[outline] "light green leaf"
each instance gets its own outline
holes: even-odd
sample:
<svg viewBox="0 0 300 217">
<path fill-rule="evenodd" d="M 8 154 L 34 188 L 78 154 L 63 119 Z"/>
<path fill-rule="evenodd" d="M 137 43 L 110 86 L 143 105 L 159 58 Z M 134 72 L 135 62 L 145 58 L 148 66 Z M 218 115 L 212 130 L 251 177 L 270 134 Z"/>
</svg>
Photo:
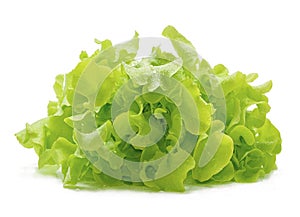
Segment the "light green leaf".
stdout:
<svg viewBox="0 0 300 217">
<path fill-rule="evenodd" d="M 207 139 L 204 140 L 199 142 L 196 147 L 194 153 L 194 158 L 196 162 L 196 166 L 193 170 L 192 172 L 193 178 L 201 182 L 209 180 L 212 176 L 220 172 L 229 162 L 232 156 L 233 152 L 233 143 L 232 139 L 228 136 L 221 133 L 216 132 L 213 136 L 217 138 L 221 138 L 221 143 L 219 147 L 211 160 L 203 167 L 199 167 L 198 165 L 201 155 L 205 154 L 207 153 L 203 153 L 203 150 L 206 144 L 207 140 Z M 217 142 L 220 139 L 216 139 Z"/>
</svg>

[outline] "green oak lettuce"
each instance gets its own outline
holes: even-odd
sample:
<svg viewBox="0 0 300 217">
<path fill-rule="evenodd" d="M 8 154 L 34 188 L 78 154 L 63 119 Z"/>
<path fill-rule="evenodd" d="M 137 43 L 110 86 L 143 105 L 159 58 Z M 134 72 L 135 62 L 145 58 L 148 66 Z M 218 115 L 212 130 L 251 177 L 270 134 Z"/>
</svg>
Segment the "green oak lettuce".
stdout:
<svg viewBox="0 0 300 217">
<path fill-rule="evenodd" d="M 206 183 L 245 182 L 255 182 L 276 168 L 276 156 L 281 150 L 281 138 L 278 130 L 267 117 L 270 108 L 266 94 L 272 87 L 271 81 L 259 86 L 253 86 L 252 82 L 259 76 L 254 73 L 246 75 L 241 72 L 230 74 L 225 66 L 220 64 L 212 68 L 205 60 L 201 61 L 197 58 L 191 60 L 195 65 L 199 63 L 202 69 L 215 75 L 221 83 L 226 102 L 226 126 L 217 131 L 212 135 L 217 142 L 219 138 L 221 143 L 211 160 L 203 167 L 199 167 L 198 163 L 205 146 L 210 128 L 219 125 L 211 120 L 214 109 L 200 83 L 184 68 L 180 68 L 174 74 L 174 63 L 160 58 L 168 55 L 168 60 L 176 59 L 171 54 L 162 52 L 159 47 L 154 47 L 152 51 L 152 57 L 138 63 L 128 62 L 120 67 L 116 67 L 104 82 L 100 89 L 101 95 L 97 96 L 95 114 L 98 130 L 105 144 L 118 158 L 108 154 L 106 161 L 110 162 L 110 167 L 114 169 L 123 169 L 123 159 L 140 162 L 145 162 L 158 159 L 168 153 L 169 157 L 156 168 L 152 167 L 143 168 L 139 174 L 141 182 L 122 181 L 111 177 L 102 172 L 93 165 L 93 158 L 89 155 L 89 161 L 79 146 L 74 135 L 72 108 L 74 93 L 79 79 L 86 66 L 96 57 L 98 53 L 113 46 L 110 40 L 95 41 L 102 47 L 90 56 L 85 52 L 80 53 L 80 62 L 72 71 L 65 75 L 58 75 L 55 80 L 54 89 L 57 99 L 48 103 L 48 116 L 32 124 L 26 124 L 25 129 L 16 134 L 18 141 L 25 147 L 34 149 L 39 158 L 38 163 L 39 168 L 57 167 L 62 176 L 65 187 L 91 186 L 99 188 L 119 186 L 124 187 L 134 186 L 139 187 L 143 186 L 156 191 L 185 191 L 185 185 Z M 147 135 L 150 130 L 148 120 L 151 115 L 158 119 L 165 118 L 168 127 L 166 132 L 157 144 L 145 148 L 138 145 L 143 142 L 137 137 L 132 138 L 130 143 L 124 142 L 116 132 L 111 120 L 111 109 L 112 101 L 117 91 L 126 80 L 133 79 L 137 84 L 144 85 L 153 68 L 160 73 L 177 80 L 187 89 L 197 106 L 201 123 L 200 129 L 196 131 L 189 113 L 179 114 L 176 104 L 185 104 L 185 97 L 180 97 L 180 88 L 174 87 L 174 95 L 179 95 L 176 99 L 177 103 L 172 102 L 166 97 L 157 93 L 148 93 L 138 97 L 132 105 L 128 114 L 130 121 L 131 127 L 141 135 Z M 163 30 L 163 36 L 181 42 L 181 44 L 173 44 L 178 54 L 184 61 L 188 57 L 196 57 L 187 53 L 182 44 L 193 45 L 171 25 Z M 159 174 L 165 172 L 170 165 L 183 157 L 187 158 L 180 166 L 168 175 L 158 179 L 153 179 Z M 172 149 L 179 139 L 182 126 L 186 136 L 182 146 L 183 152 L 170 153 Z M 132 57 L 136 55 L 137 47 L 136 43 L 128 43 L 126 49 Z M 188 141 L 194 134 L 198 135 L 196 146 L 191 148 Z M 122 58 L 125 49 L 119 48 L 113 55 L 118 54 L 118 58 Z M 124 117 L 120 115 L 115 121 L 122 123 Z M 184 115 L 187 121 L 183 125 L 180 115 Z M 150 84 L 145 88 L 155 89 L 154 84 Z M 138 37 L 137 32 L 133 38 Z"/>
</svg>

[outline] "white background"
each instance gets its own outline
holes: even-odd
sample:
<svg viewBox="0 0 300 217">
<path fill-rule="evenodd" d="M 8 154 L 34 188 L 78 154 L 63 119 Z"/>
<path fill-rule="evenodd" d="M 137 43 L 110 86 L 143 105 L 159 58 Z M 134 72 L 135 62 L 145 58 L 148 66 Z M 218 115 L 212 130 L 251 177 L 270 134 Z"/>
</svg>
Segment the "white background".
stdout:
<svg viewBox="0 0 300 217">
<path fill-rule="evenodd" d="M 0 166 L 0 216 L 108 216 L 112 215 L 127 216 L 181 216 L 185 215 L 202 216 L 246 216 L 281 215 L 299 216 L 299 167 L 299 157 L 300 153 L 299 134 L 300 119 L 299 114 L 300 32 L 300 16 L 298 2 L 288 0 L 280 1 L 165 1 L 161 0 L 143 1 L 54 1 L 13 0 L 0 2 L 0 101 L 0 145 L 1 149 Z M 163 28 L 169 24 L 173 25 L 193 42 L 199 53 L 212 64 L 224 63 L 232 73 L 240 69 L 243 73 L 259 72 L 261 82 L 273 79 L 274 87 L 269 95 L 272 108 L 269 116 L 275 125 L 281 130 L 283 141 L 283 150 L 277 161 L 279 169 L 273 173 L 269 178 L 255 184 L 235 184 L 213 187 L 205 187 L 182 194 L 136 192 L 123 190 L 83 191 L 68 190 L 63 188 L 60 180 L 52 177 L 44 177 L 36 171 L 37 158 L 32 150 L 26 150 L 18 144 L 13 134 L 23 128 L 26 122 L 32 122 L 45 116 L 47 101 L 54 98 L 52 86 L 56 74 L 69 72 L 77 63 L 80 51 L 84 49 L 90 53 L 98 47 L 93 43 L 94 38 L 102 39 L 109 38 L 116 43 L 129 39 L 137 29 L 141 36 L 159 36 Z"/>
</svg>

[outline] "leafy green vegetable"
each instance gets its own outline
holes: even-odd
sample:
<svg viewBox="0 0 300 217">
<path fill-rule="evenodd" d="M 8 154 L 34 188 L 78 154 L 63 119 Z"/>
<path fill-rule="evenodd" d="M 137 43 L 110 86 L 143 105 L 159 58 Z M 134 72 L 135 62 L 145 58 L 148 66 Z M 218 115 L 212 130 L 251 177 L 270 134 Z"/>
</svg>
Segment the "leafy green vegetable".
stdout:
<svg viewBox="0 0 300 217">
<path fill-rule="evenodd" d="M 202 182 L 211 181 L 222 183 L 234 181 L 239 182 L 255 182 L 276 168 L 276 156 L 281 150 L 281 134 L 266 116 L 270 109 L 266 95 L 272 88 L 271 80 L 257 87 L 250 84 L 259 76 L 255 73 L 246 75 L 241 72 L 230 74 L 225 66 L 220 64 L 212 68 L 204 59 L 199 58 L 192 44 L 172 26 L 168 26 L 163 31 L 162 35 L 170 39 L 179 57 L 164 51 L 159 47 L 153 47 L 151 56 L 136 60 L 139 44 L 137 32 L 131 41 L 113 47 L 110 40 L 94 41 L 102 47 L 90 56 L 84 51 L 80 53 L 80 62 L 72 71 L 65 75 L 58 75 L 53 86 L 57 99 L 48 103 L 48 117 L 31 124 L 27 124 L 25 129 L 15 135 L 24 148 L 33 148 L 39 158 L 38 167 L 42 168 L 51 165 L 58 166 L 63 178 L 64 186 L 74 188 L 86 185 L 101 188 L 119 186 L 145 187 L 157 191 L 184 191 L 187 180 L 194 180 L 199 186 Z M 92 73 L 88 79 L 82 75 L 88 67 L 93 70 L 102 69 L 99 79 Z M 222 103 L 226 104 L 226 110 L 220 109 Z M 97 84 L 100 80 L 102 83 L 99 90 Z M 90 96 L 97 92 L 95 99 Z M 118 109 L 113 113 L 115 104 Z M 97 142 L 100 137 L 102 145 Z M 107 169 L 112 174 L 106 174 Z M 76 100 L 82 103 L 77 104 Z M 94 105 L 89 104 L 94 101 Z"/>
</svg>

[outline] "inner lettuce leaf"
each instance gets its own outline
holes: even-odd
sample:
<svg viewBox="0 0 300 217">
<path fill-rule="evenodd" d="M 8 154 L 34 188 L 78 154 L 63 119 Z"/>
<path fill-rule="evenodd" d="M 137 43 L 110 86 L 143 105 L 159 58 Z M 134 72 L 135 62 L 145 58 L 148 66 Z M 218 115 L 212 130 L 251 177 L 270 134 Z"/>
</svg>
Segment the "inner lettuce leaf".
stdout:
<svg viewBox="0 0 300 217">
<path fill-rule="evenodd" d="M 183 62 L 178 61 L 171 53 L 164 52 L 158 47 L 153 47 L 151 56 L 138 61 L 132 60 L 137 55 L 138 45 L 137 40 L 133 40 L 112 49 L 112 44 L 111 40 L 95 41 L 101 47 L 89 56 L 84 50 L 80 55 L 80 62 L 72 71 L 64 75 L 58 75 L 53 86 L 57 100 L 48 103 L 48 116 L 32 124 L 26 124 L 25 129 L 15 134 L 20 144 L 27 148 L 33 148 L 38 156 L 38 168 L 53 171 L 52 167 L 56 167 L 65 187 L 72 188 L 88 187 L 97 188 L 117 187 L 147 189 L 155 191 L 171 191 L 180 192 L 185 191 L 191 181 L 198 185 L 211 181 L 213 183 L 240 182 L 255 182 L 276 169 L 276 157 L 281 151 L 281 140 L 280 133 L 267 117 L 270 107 L 266 93 L 272 89 L 272 81 L 253 87 L 252 82 L 257 79 L 258 74 L 254 73 L 246 75 L 241 72 L 230 74 L 227 68 L 221 64 L 211 67 L 206 60 L 200 59 L 196 53 L 186 46 L 193 47 L 192 43 L 181 34 L 173 26 L 167 26 L 163 31 L 162 35 L 172 40 L 174 48 Z M 104 142 L 105 148 L 112 152 L 101 159 L 92 156 L 99 151 L 96 146 L 86 147 L 90 152 L 85 152 L 79 145 L 74 131 L 74 121 L 88 117 L 88 113 L 81 116 L 73 116 L 72 111 L 73 99 L 78 81 L 86 67 L 91 61 L 101 62 L 103 76 L 107 75 L 96 98 L 95 109 L 92 113 L 96 119 L 97 131 Z M 220 83 L 225 97 L 226 107 L 226 118 L 225 127 L 214 120 L 214 115 L 217 108 L 209 101 L 209 96 L 204 87 L 182 63 L 188 64 L 189 69 L 197 71 L 199 77 L 204 73 L 215 76 Z M 111 116 L 112 102 L 120 87 L 129 80 L 133 81 L 133 85 L 142 88 L 148 92 L 135 99 L 128 111 L 119 114 L 114 121 L 123 128 L 124 135 L 119 135 L 114 127 Z M 111 177 L 94 166 L 97 161 L 115 170 L 128 171 L 123 160 L 129 160 L 135 162 L 150 162 L 161 158 L 167 155 L 158 165 L 147 164 L 138 171 L 131 171 L 132 175 L 139 178 L 140 182 L 132 182 L 130 176 L 122 180 Z M 187 92 L 191 96 L 199 112 L 200 126 L 195 126 L 195 114 L 190 114 L 187 109 L 185 113 L 180 113 L 180 106 L 190 106 L 186 96 Z M 155 129 L 152 134 L 161 134 L 159 139 L 153 146 L 145 146 L 147 140 L 151 141 L 151 128 Z M 216 144 L 221 141 L 215 153 L 212 148 L 207 146 L 208 134 Z M 199 164 L 200 158 L 204 152 L 212 157 L 205 166 Z M 173 90 L 168 97 L 153 91 L 160 88 Z M 185 159 L 180 166 L 165 176 L 160 176 L 181 160 Z M 87 81 L 84 95 L 94 92 L 91 81 Z M 175 79 L 182 84 L 171 88 L 166 77 Z M 115 102 L 121 106 L 126 99 L 121 92 Z M 120 60 L 124 63 L 116 67 L 113 62 L 106 62 L 110 59 Z M 98 59 L 99 52 L 106 52 L 107 59 Z M 124 141 L 122 136 L 131 135 L 131 130 L 137 134 Z M 191 144 L 194 138 L 197 142 L 195 147 Z M 154 125 L 157 123 L 164 123 L 163 127 Z M 129 126 L 124 124 L 129 116 Z M 139 39 L 136 32 L 132 39 Z M 211 129 L 217 129 L 210 135 Z M 140 137 L 140 135 L 149 135 L 149 137 Z"/>
</svg>

